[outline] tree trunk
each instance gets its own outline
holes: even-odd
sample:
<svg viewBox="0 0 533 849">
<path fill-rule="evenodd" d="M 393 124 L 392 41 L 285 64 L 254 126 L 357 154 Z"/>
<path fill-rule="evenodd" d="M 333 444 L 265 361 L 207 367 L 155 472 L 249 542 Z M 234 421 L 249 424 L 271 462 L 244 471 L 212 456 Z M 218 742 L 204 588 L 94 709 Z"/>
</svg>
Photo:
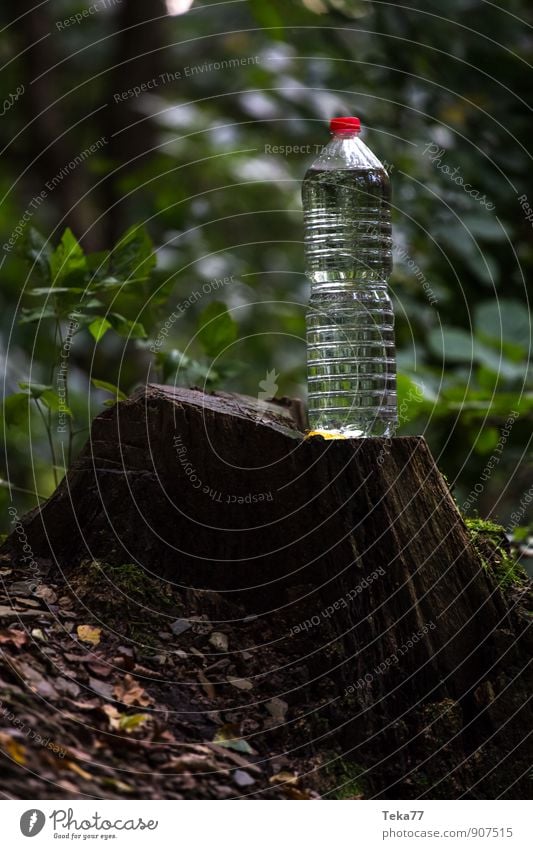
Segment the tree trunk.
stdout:
<svg viewBox="0 0 533 849">
<path fill-rule="evenodd" d="M 380 794 L 409 796 L 408 776 L 423 762 L 425 777 L 443 774 L 444 796 L 455 785 L 461 792 L 479 780 L 471 760 L 482 745 L 489 760 L 515 750 L 507 769 L 520 774 L 524 744 L 520 730 L 528 725 L 522 700 L 504 678 L 510 668 L 520 663 L 525 627 L 479 554 L 423 438 L 325 440 L 319 437 L 305 438 L 302 406 L 286 399 L 264 403 L 248 397 L 152 385 L 100 415 L 94 422 L 91 439 L 58 489 L 42 507 L 25 517 L 24 529 L 35 556 L 50 558 L 66 572 L 81 561 L 98 559 L 111 564 L 136 563 L 157 576 L 173 582 L 178 593 L 193 592 L 204 600 L 209 616 L 226 616 L 232 604 L 246 615 L 254 639 L 266 645 L 267 635 L 287 655 L 287 668 L 305 666 L 308 683 L 297 696 L 311 711 L 306 721 L 318 747 L 338 741 L 356 761 L 379 776 Z M 272 672 L 290 685 L 290 677 L 279 668 Z M 5 545 L 16 554 L 17 538 L 13 535 Z M 515 724 L 505 725 L 512 711 L 517 712 Z M 413 795 L 424 795 L 413 778 Z"/>
<path fill-rule="evenodd" d="M 158 131 L 156 123 L 139 108 L 139 98 L 127 93 L 138 87 L 146 92 L 146 86 L 172 66 L 172 50 L 166 41 L 167 15 L 165 0 L 153 0 L 149 3 L 144 3 L 139 0 L 123 0 L 113 17 L 115 30 L 113 37 L 114 53 L 111 65 L 106 75 L 106 98 L 111 107 L 105 111 L 104 122 L 108 142 L 107 154 L 114 168 L 103 183 L 103 195 L 105 215 L 105 227 L 108 244 L 114 244 L 130 222 L 127 220 L 128 197 L 124 198 L 124 190 L 121 182 L 128 171 L 136 171 L 154 156 L 158 142 Z"/>
<path fill-rule="evenodd" d="M 22 56 L 22 81 L 25 92 L 20 104 L 25 113 L 26 128 L 22 138 L 15 142 L 16 151 L 10 154 L 19 160 L 17 171 L 36 195 L 53 193 L 56 204 L 61 214 L 61 231 L 67 226 L 71 227 L 88 251 L 101 248 L 101 230 L 94 198 L 90 191 L 90 181 L 84 160 L 73 164 L 76 157 L 84 152 L 78 148 L 78 141 L 72 142 L 73 135 L 65 116 L 72 101 L 68 96 L 63 99 L 61 81 L 69 76 L 68 58 L 59 51 L 60 38 L 55 24 L 57 20 L 50 4 L 9 1 L 10 19 L 19 23 L 10 30 L 10 38 L 16 39 L 17 48 L 14 52 Z M 99 141 L 97 132 L 88 144 Z"/>
</svg>

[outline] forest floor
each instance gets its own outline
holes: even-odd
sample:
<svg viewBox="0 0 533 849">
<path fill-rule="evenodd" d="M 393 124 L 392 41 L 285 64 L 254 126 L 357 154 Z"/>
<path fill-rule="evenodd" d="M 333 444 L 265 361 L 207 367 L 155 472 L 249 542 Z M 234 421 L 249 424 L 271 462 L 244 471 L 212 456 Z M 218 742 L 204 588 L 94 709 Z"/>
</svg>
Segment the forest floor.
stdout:
<svg viewBox="0 0 533 849">
<path fill-rule="evenodd" d="M 522 663 L 495 664 L 493 675 L 475 693 L 489 719 L 479 745 L 475 745 L 460 703 L 449 699 L 414 709 L 408 723 L 395 724 L 390 741 L 350 755 L 342 755 L 346 745 L 335 731 L 347 721 L 346 708 L 335 709 L 335 683 L 327 674 L 314 675 L 307 634 L 280 639 L 280 617 L 274 633 L 267 618 L 256 618 L 218 594 L 175 589 L 135 567 L 83 563 L 61 578 L 49 561 L 39 560 L 39 581 L 5 555 L 0 555 L 0 796 L 7 799 L 233 799 L 496 798 L 527 798 L 529 783 L 517 754 L 527 745 L 528 678 Z M 521 579 L 509 589 L 509 597 L 524 621 L 531 618 L 532 586 Z M 509 693 L 499 709 L 498 690 Z"/>
<path fill-rule="evenodd" d="M 215 626 L 195 611 L 197 598 L 192 598 L 186 619 L 166 612 L 155 617 L 138 605 L 147 588 L 152 595 L 166 592 L 163 585 L 142 586 L 143 578 L 129 567 L 115 570 L 116 599 L 110 598 L 98 564 L 87 565 L 62 585 L 45 579 L 35 589 L 29 576 L 5 558 L 0 563 L 3 588 L 0 595 L 0 748 L 2 759 L 1 795 L 8 799 L 34 798 L 261 799 L 314 799 L 326 788 L 320 757 L 284 752 L 287 739 L 298 747 L 298 733 L 286 732 L 299 721 L 283 698 L 273 695 L 280 686 L 275 674 L 263 679 L 265 653 L 245 651 L 247 623 Z M 161 610 L 171 610 L 168 598 L 160 596 Z M 39 562 L 43 576 L 51 564 Z M 298 685 L 298 670 L 292 680 Z"/>
</svg>

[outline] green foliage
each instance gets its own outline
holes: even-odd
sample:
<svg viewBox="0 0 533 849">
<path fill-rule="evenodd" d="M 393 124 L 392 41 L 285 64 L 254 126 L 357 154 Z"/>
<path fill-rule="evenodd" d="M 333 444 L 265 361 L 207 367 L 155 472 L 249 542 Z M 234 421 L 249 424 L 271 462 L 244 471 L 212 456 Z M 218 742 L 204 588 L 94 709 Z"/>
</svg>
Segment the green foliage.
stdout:
<svg viewBox="0 0 533 849">
<path fill-rule="evenodd" d="M 155 267 L 156 261 L 151 240 L 146 230 L 141 225 L 134 225 L 119 239 L 111 252 L 109 260 L 109 272 L 111 277 L 117 281 L 124 280 L 128 282 L 136 282 L 149 279 L 151 273 Z"/>
<path fill-rule="evenodd" d="M 144 339 L 147 335 L 142 323 L 109 309 L 117 297 L 116 290 L 127 284 L 145 282 L 155 263 L 151 240 L 143 228 L 137 226 L 128 230 L 109 254 L 100 254 L 96 257 L 87 256 L 71 231 L 67 228 L 56 248 L 52 249 L 35 228 L 30 228 L 23 243 L 23 255 L 29 264 L 31 281 L 50 284 L 33 286 L 27 294 L 44 300 L 40 309 L 23 308 L 20 324 L 52 323 L 54 342 L 49 383 L 45 384 L 32 380 L 18 382 L 20 391 L 4 398 L 4 414 L 7 427 L 19 427 L 31 421 L 29 413 L 31 401 L 41 417 L 49 447 L 54 485 L 58 482 L 58 434 L 66 429 L 68 433 L 66 463 L 71 463 L 77 421 L 69 404 L 69 362 L 73 338 L 85 328 L 97 345 L 109 331 L 114 330 L 117 335 L 130 339 Z M 92 385 L 101 390 L 110 391 L 120 400 L 127 396 L 110 382 L 91 378 Z M 143 290 L 129 300 L 129 307 L 137 316 L 145 305 L 145 294 Z M 55 420 L 67 420 L 54 430 Z"/>
<path fill-rule="evenodd" d="M 111 393 L 114 397 L 111 399 L 107 399 L 104 403 L 105 406 L 113 406 L 118 401 L 127 399 L 127 395 L 116 386 L 114 384 L 101 380 L 92 378 L 91 383 L 95 388 Z"/>
<path fill-rule="evenodd" d="M 344 800 L 360 798 L 364 797 L 366 790 L 366 784 L 363 775 L 365 771 L 364 767 L 354 762 L 344 759 L 336 758 L 325 767 L 325 772 L 328 777 L 328 785 L 333 786 L 333 790 L 327 794 L 327 798 L 331 798 L 339 800 Z"/>
<path fill-rule="evenodd" d="M 26 392 L 19 392 L 11 395 L 4 399 L 4 420 L 8 426 L 21 426 L 28 418 L 30 409 L 29 404 L 32 396 Z"/>
<path fill-rule="evenodd" d="M 81 425 L 66 402 L 70 393 L 68 361 L 65 345 L 83 330 L 87 330 L 97 346 L 110 330 L 130 341 L 149 339 L 143 323 L 111 310 L 122 288 L 128 285 L 127 298 L 123 302 L 136 317 L 144 312 L 153 324 L 149 331 L 156 332 L 155 313 L 146 309 L 147 291 L 142 284 L 151 284 L 150 276 L 155 266 L 155 256 L 150 238 L 142 226 L 133 226 L 123 235 L 109 253 L 86 255 L 70 230 L 66 230 L 54 251 L 46 246 L 44 238 L 32 227 L 24 243 L 24 256 L 30 265 L 32 281 L 42 282 L 49 281 L 52 285 L 31 287 L 29 295 L 44 299 L 43 308 L 23 311 L 21 324 L 52 321 L 56 345 L 51 372 L 52 381 L 60 375 L 58 386 L 30 381 L 19 382 L 20 391 L 6 397 L 4 403 L 5 420 L 8 427 L 20 427 L 29 421 L 30 402 L 34 402 L 43 424 L 48 441 L 54 485 L 58 483 L 59 441 L 54 430 L 54 418 L 67 417 L 68 442 L 67 465 L 72 461 L 75 429 Z M 154 367 L 159 370 L 163 381 L 178 379 L 187 385 L 211 388 L 226 376 L 239 371 L 239 363 L 223 363 L 216 370 L 212 366 L 212 358 L 220 356 L 238 337 L 238 326 L 222 301 L 214 301 L 200 314 L 197 339 L 204 356 L 193 358 L 173 348 L 159 350 L 153 355 Z M 91 386 L 114 396 L 103 401 L 104 406 L 111 406 L 128 395 L 112 382 L 89 375 Z M 84 434 L 90 425 L 90 420 L 78 431 Z M 137 284 L 137 291 L 129 288 L 130 284 Z M 60 398 L 59 386 L 64 387 Z"/>
<path fill-rule="evenodd" d="M 524 569 L 504 546 L 506 542 L 505 532 L 502 526 L 489 520 L 477 519 L 465 519 L 466 525 L 470 532 L 474 545 L 479 555 L 484 568 L 491 573 L 501 587 L 507 589 L 516 584 L 521 584 L 528 578 Z"/>
<path fill-rule="evenodd" d="M 55 293 L 60 292 L 64 294 L 70 292 L 79 293 L 83 292 L 83 288 L 78 288 L 86 281 L 87 263 L 83 250 L 71 230 L 67 227 L 59 244 L 48 259 L 49 272 L 47 276 L 50 281 Z M 47 289 L 40 289 L 33 294 L 49 294 Z M 28 249 L 25 250 L 28 256 Z"/>
<path fill-rule="evenodd" d="M 112 325 L 106 318 L 98 316 L 99 317 L 94 318 L 88 326 L 89 331 L 97 343 L 105 335 L 106 331 L 112 327 Z"/>
<path fill-rule="evenodd" d="M 238 328 L 236 323 L 232 318 L 229 313 L 226 306 L 223 302 L 213 301 L 201 314 L 199 320 L 198 338 L 208 356 L 216 358 L 225 348 L 234 342 L 238 334 Z"/>
</svg>

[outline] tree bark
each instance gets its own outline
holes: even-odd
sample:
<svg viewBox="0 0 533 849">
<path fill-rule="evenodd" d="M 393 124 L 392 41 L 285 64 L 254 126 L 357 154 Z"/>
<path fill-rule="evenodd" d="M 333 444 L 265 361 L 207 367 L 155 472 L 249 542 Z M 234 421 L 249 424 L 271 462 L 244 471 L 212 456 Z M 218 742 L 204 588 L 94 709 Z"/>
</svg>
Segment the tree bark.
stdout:
<svg viewBox="0 0 533 849">
<path fill-rule="evenodd" d="M 496 734 L 512 704 L 519 707 L 521 725 L 526 707 L 501 680 L 502 669 L 521 664 L 527 629 L 476 550 L 446 484 L 423 438 L 327 440 L 305 436 L 303 407 L 286 399 L 266 403 L 242 396 L 150 385 L 96 418 L 90 440 L 53 497 L 22 521 L 34 556 L 49 558 L 64 571 L 88 558 L 116 564 L 132 562 L 175 584 L 176 591 L 200 594 L 210 615 L 225 614 L 233 603 L 257 624 L 256 640 L 267 632 L 285 643 L 289 662 L 306 662 L 309 704 L 316 704 L 318 681 L 328 706 L 328 730 L 364 764 L 372 763 L 392 788 L 397 770 L 427 759 L 427 734 L 434 735 L 429 758 L 436 772 L 449 755 L 449 770 L 465 781 L 462 761 Z M 497 751 L 515 750 L 513 765 L 519 770 L 522 737 L 514 724 Z M 13 534 L 4 548 L 16 555 L 18 541 Z M 448 742 L 440 755 L 438 728 Z"/>
<path fill-rule="evenodd" d="M 157 124 L 140 110 L 138 98 L 123 94 L 137 86 L 142 87 L 165 71 L 171 51 L 165 52 L 166 45 L 167 11 L 164 0 L 153 0 L 149 3 L 144 3 L 139 0 L 124 0 L 114 17 L 115 26 L 113 63 L 106 77 L 107 102 L 111 105 L 104 118 L 108 147 L 107 152 L 114 169 L 103 183 L 103 195 L 105 214 L 105 226 L 108 243 L 113 244 L 127 227 L 127 205 L 121 183 L 127 168 L 139 169 L 148 159 L 153 158 L 158 139 Z"/>
<path fill-rule="evenodd" d="M 12 20 L 20 19 L 12 29 L 11 37 L 16 39 L 17 50 L 22 56 L 22 81 L 25 89 L 20 108 L 24 110 L 26 125 L 23 140 L 22 149 L 13 154 L 19 161 L 19 169 L 27 175 L 24 179 L 37 195 L 44 191 L 53 192 L 63 219 L 62 228 L 70 226 L 88 251 L 101 248 L 101 226 L 96 222 L 97 212 L 94 198 L 89 191 L 91 182 L 84 161 L 71 168 L 71 163 L 81 152 L 77 142 L 73 144 L 69 125 L 65 117 L 67 99 L 60 100 L 62 89 L 60 81 L 68 74 L 68 64 L 59 49 L 56 21 L 49 4 L 19 3 L 10 0 L 9 9 Z M 35 173 L 40 179 L 34 184 Z M 97 142 L 96 136 L 91 142 Z M 20 147 L 20 140 L 15 144 Z"/>
</svg>

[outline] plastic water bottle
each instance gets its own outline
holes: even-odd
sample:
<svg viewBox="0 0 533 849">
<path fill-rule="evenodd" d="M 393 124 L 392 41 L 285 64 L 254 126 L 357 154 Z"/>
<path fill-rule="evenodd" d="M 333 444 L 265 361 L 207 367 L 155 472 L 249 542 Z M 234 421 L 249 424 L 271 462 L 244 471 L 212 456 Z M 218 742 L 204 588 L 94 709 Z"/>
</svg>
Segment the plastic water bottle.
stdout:
<svg viewBox="0 0 533 849">
<path fill-rule="evenodd" d="M 311 430 L 327 431 L 347 437 L 393 436 L 397 423 L 396 376 L 392 303 L 387 292 L 387 281 L 392 269 L 392 243 L 390 209 L 390 181 L 384 167 L 359 137 L 360 121 L 355 116 L 331 119 L 330 126 L 333 137 L 306 173 L 302 189 L 305 230 L 306 273 L 312 284 L 307 320 L 308 379 L 309 422 Z"/>
</svg>

